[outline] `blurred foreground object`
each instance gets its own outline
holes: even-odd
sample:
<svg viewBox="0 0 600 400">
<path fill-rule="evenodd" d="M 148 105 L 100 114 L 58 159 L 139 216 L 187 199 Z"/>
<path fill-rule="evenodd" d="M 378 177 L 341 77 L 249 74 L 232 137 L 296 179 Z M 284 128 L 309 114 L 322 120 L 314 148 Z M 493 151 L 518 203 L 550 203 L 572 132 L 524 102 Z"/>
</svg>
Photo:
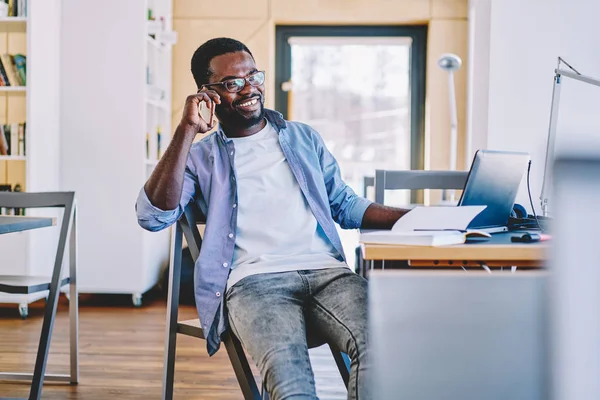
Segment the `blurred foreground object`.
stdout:
<svg viewBox="0 0 600 400">
<path fill-rule="evenodd" d="M 553 230 L 554 244 L 551 254 L 549 268 L 551 278 L 549 283 L 550 297 L 552 344 L 552 368 L 553 400 L 583 400 L 600 398 L 600 314 L 599 310 L 600 300 L 600 268 L 598 264 L 599 244 L 598 228 L 600 224 L 600 186 L 598 178 L 600 174 L 600 154 L 593 155 L 574 152 L 568 155 L 557 155 L 553 172 Z"/>
<path fill-rule="evenodd" d="M 416 400 L 435 399 L 454 400 L 471 399 L 502 400 L 510 399 L 547 400 L 549 368 L 547 361 L 546 272 L 497 272 L 493 274 L 456 271 L 448 272 L 374 271 L 370 277 L 369 305 L 371 354 L 373 364 L 371 379 L 375 400 L 406 399 Z"/>
</svg>

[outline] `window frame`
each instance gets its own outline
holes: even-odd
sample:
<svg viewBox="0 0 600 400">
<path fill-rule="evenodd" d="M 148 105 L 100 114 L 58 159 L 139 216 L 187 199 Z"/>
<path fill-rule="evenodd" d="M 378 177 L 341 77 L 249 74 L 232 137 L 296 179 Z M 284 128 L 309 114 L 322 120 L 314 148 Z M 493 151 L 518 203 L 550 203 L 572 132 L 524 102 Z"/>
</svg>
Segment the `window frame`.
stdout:
<svg viewBox="0 0 600 400">
<path fill-rule="evenodd" d="M 288 115 L 288 94 L 282 88 L 282 83 L 290 81 L 292 72 L 291 57 L 291 46 L 288 40 L 292 37 L 410 37 L 412 41 L 409 57 L 410 67 L 410 105 L 411 169 L 424 170 L 425 148 L 425 114 L 426 80 L 427 25 L 391 26 L 369 26 L 355 25 L 333 26 L 311 25 L 276 25 L 275 106 L 276 110 L 280 112 L 286 119 Z"/>
</svg>

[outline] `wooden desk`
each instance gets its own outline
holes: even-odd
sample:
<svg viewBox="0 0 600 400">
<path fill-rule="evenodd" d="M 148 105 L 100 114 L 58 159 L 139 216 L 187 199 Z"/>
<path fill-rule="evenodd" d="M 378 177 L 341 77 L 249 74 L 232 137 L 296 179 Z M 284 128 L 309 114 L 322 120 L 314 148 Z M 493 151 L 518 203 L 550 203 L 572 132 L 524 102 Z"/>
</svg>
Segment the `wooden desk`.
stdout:
<svg viewBox="0 0 600 400">
<path fill-rule="evenodd" d="M 542 267 L 549 247 L 549 242 L 540 242 L 528 244 L 520 243 L 513 243 L 509 240 L 516 232 L 494 234 L 491 239 L 482 242 L 448 246 L 441 246 L 437 247 L 370 244 L 361 244 L 363 259 L 367 261 L 381 260 L 386 261 L 396 260 L 409 261 L 410 266 L 427 267 L 457 267 L 464 266 L 479 267 L 483 263 L 490 267 L 518 266 L 523 267 Z"/>
<path fill-rule="evenodd" d="M 19 216 L 14 216 L 0 215 L 0 234 L 3 234 L 17 232 L 34 229 L 52 226 L 56 224 L 56 219 L 54 218 L 35 217 Z"/>
</svg>

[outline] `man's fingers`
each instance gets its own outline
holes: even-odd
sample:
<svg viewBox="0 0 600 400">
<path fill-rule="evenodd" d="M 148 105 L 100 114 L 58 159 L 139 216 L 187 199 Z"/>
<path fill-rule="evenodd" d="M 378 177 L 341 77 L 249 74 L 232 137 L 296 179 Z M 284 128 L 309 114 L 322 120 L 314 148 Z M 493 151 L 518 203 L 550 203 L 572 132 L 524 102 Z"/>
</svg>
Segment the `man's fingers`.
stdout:
<svg viewBox="0 0 600 400">
<path fill-rule="evenodd" d="M 204 88 L 201 89 L 197 92 L 200 93 L 204 93 L 209 96 L 208 97 L 214 101 L 218 104 L 222 103 L 221 102 L 219 94 L 216 91 Z"/>
</svg>

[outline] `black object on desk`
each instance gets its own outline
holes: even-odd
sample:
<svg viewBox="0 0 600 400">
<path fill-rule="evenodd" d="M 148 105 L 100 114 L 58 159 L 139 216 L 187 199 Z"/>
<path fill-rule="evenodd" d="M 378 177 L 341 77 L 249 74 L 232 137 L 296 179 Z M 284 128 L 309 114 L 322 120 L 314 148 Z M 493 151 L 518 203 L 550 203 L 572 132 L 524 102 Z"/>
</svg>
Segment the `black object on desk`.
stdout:
<svg viewBox="0 0 600 400">
<path fill-rule="evenodd" d="M 524 233 L 519 235 L 515 235 L 511 237 L 511 242 L 530 243 L 537 242 L 541 241 L 541 235 L 536 233 Z"/>
</svg>

